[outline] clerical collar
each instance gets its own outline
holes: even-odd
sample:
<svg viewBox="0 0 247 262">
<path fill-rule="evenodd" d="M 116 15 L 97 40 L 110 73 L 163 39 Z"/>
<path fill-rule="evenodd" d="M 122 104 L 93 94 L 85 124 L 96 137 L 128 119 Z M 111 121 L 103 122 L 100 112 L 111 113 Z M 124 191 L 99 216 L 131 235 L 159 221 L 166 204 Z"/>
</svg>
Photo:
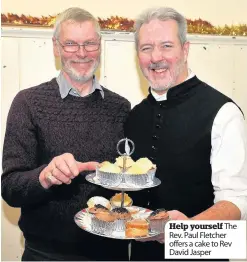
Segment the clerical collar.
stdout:
<svg viewBox="0 0 247 262">
<path fill-rule="evenodd" d="M 167 94 L 168 92 L 165 93 L 161 95 L 157 94 L 152 88 L 150 88 L 150 92 L 157 102 L 158 101 L 162 101 L 167 100 Z M 184 82 L 185 82 L 190 79 L 194 77 L 195 75 L 189 68 L 188 71 L 188 76 L 185 80 Z"/>
</svg>

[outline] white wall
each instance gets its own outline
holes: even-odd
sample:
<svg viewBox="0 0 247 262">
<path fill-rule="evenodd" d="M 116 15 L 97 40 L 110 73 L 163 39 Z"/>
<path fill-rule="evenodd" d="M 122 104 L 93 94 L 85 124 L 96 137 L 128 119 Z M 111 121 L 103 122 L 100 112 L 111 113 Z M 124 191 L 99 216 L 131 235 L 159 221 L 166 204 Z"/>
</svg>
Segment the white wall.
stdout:
<svg viewBox="0 0 247 262">
<path fill-rule="evenodd" d="M 183 0 L 151 0 L 153 1 L 145 0 L 141 1 L 125 0 L 118 1 L 106 0 L 102 1 L 92 0 L 88 1 L 76 0 L 65 1 L 55 0 L 51 1 L 47 0 L 37 1 L 29 0 L 15 1 L 17 0 L 2 0 L 2 13 L 12 12 L 13 13 L 37 16 L 42 16 L 55 15 L 67 8 L 73 6 L 78 6 L 86 9 L 91 12 L 97 17 L 107 18 L 113 15 L 117 15 L 134 19 L 136 16 L 142 9 L 154 6 L 162 6 L 166 5 L 177 9 L 188 18 L 193 19 L 201 18 L 207 20 L 215 25 L 219 25 L 243 23 L 247 24 L 247 0 L 241 0 L 230 1 L 220 0 L 206 0 L 202 1 L 190 0 L 185 1 Z"/>
<path fill-rule="evenodd" d="M 207 0 L 201 1 L 185 0 L 155 0 L 151 1 L 147 0 L 138 1 L 128 0 L 117 1 L 107 0 L 102 1 L 92 0 L 88 1 L 76 0 L 65 1 L 57 0 L 50 1 L 46 0 L 39 1 L 29 0 L 18 1 L 14 0 L 1 0 L 2 13 L 12 13 L 39 16 L 55 15 L 69 7 L 74 6 L 85 8 L 97 17 L 105 18 L 116 15 L 134 19 L 141 10 L 148 7 L 163 5 L 174 7 L 188 18 L 193 19 L 201 18 L 210 22 L 214 25 L 236 24 L 243 23 L 247 24 L 247 0 L 228 1 L 222 0 Z M 23 38 L 26 32 L 19 32 L 16 41 L 11 38 L 3 38 L 2 45 L 2 97 L 1 101 L 2 117 L 2 139 L 4 135 L 6 117 L 11 101 L 18 90 L 43 82 L 58 74 L 54 64 L 49 33 L 40 32 L 34 37 Z M 190 55 L 190 66 L 201 78 L 235 99 L 243 109 L 247 117 L 247 84 L 246 79 L 247 63 L 246 38 L 242 46 L 228 38 L 228 45 L 216 37 L 197 41 L 194 37 Z M 136 64 L 134 46 L 131 37 L 126 36 L 116 43 L 111 36 L 104 38 L 110 40 L 102 44 L 104 48 L 102 58 L 101 69 L 98 74 L 100 78 L 100 82 L 110 88 L 129 98 L 134 106 L 147 92 L 147 85 L 140 73 Z M 17 225 L 20 210 L 11 208 L 6 203 L 2 202 L 2 260 L 20 260 L 22 252 L 23 239 Z M 202 47 L 207 46 L 207 51 Z"/>
<path fill-rule="evenodd" d="M 55 62 L 52 53 L 51 30 L 37 29 L 26 29 L 4 28 L 2 42 L 2 122 L 2 140 L 4 135 L 7 113 L 12 100 L 15 94 L 20 90 L 40 83 L 48 80 L 55 76 L 59 73 L 55 66 Z M 189 63 L 192 70 L 203 80 L 207 82 L 234 99 L 243 109 L 247 117 L 247 80 L 246 76 L 247 68 L 247 37 L 243 38 L 200 36 L 188 36 L 191 43 L 191 48 L 189 58 Z M 130 100 L 133 106 L 139 102 L 147 93 L 147 84 L 139 70 L 136 59 L 133 38 L 133 34 L 117 33 L 104 33 L 102 40 L 102 55 L 101 68 L 97 74 L 101 83 L 110 89 L 124 96 Z M 2 260 L 19 260 L 21 256 L 22 252 L 23 239 L 17 225 L 20 210 L 11 208 L 4 201 L 2 204 Z"/>
</svg>

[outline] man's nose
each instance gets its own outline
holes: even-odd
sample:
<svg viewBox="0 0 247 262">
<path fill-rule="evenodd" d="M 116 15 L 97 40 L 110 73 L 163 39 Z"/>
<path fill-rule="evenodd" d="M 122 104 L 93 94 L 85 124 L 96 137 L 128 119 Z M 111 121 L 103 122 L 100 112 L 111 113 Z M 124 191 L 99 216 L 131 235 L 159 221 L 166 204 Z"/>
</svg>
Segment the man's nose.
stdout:
<svg viewBox="0 0 247 262">
<path fill-rule="evenodd" d="M 77 56 L 84 57 L 88 56 L 87 55 L 87 52 L 82 44 L 81 46 L 80 44 L 78 51 L 76 52 Z"/>
<path fill-rule="evenodd" d="M 159 48 L 155 47 L 152 52 L 151 57 L 152 62 L 155 63 L 156 63 L 163 60 L 163 54 L 161 50 Z"/>
</svg>

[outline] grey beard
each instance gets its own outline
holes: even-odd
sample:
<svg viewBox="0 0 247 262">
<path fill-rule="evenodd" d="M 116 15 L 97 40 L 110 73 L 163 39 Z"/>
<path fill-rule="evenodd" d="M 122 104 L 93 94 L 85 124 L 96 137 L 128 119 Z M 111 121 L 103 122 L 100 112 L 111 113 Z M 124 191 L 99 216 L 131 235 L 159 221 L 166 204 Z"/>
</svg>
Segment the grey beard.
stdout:
<svg viewBox="0 0 247 262">
<path fill-rule="evenodd" d="M 183 69 L 183 68 L 181 60 L 177 67 L 175 73 L 175 75 L 172 81 L 171 81 L 164 86 L 156 86 L 151 83 L 149 83 L 150 87 L 155 91 L 166 91 L 177 84 L 175 84 L 177 80 L 177 79 L 182 71 Z"/>
<path fill-rule="evenodd" d="M 172 82 L 170 83 L 169 83 L 165 86 L 156 86 L 151 83 L 149 83 L 150 87 L 155 91 L 166 91 L 171 88 L 174 84 Z"/>
<path fill-rule="evenodd" d="M 86 75 L 82 75 L 76 74 L 69 68 L 64 66 L 63 62 L 62 64 L 63 68 L 62 68 L 69 76 L 72 80 L 82 84 L 85 83 L 91 79 L 96 71 L 99 65 L 100 61 L 101 60 L 97 60 L 95 63 L 94 67 L 92 68 L 91 72 L 90 72 Z"/>
<path fill-rule="evenodd" d="M 82 84 L 85 83 L 93 77 L 94 73 L 96 70 L 96 69 L 94 70 L 88 74 L 89 75 L 83 76 L 77 75 L 70 71 L 67 71 L 67 72 L 71 79 L 77 82 Z"/>
</svg>

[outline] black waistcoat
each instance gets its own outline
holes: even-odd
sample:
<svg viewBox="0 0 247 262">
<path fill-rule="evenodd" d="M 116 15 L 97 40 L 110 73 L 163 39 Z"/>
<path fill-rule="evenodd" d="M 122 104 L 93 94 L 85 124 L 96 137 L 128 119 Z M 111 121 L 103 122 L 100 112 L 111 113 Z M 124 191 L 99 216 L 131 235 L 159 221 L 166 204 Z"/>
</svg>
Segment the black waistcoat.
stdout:
<svg viewBox="0 0 247 262">
<path fill-rule="evenodd" d="M 232 100 L 203 82 L 195 76 L 179 85 L 170 89 L 167 94 L 167 100 L 158 103 L 151 94 L 132 110 L 125 127 L 125 135 L 134 141 L 135 145 L 135 150 L 133 157 L 135 160 L 141 157 L 147 157 L 157 165 L 157 171 L 156 175 L 162 182 L 160 186 L 152 189 L 139 191 L 130 195 L 133 197 L 134 204 L 143 206 L 151 209 L 162 208 L 169 210 L 176 209 L 184 213 L 190 217 L 195 215 L 210 207 L 213 203 L 214 198 L 213 187 L 211 181 L 211 167 L 210 163 L 211 145 L 211 132 L 214 119 L 220 108 L 227 102 Z"/>
</svg>

